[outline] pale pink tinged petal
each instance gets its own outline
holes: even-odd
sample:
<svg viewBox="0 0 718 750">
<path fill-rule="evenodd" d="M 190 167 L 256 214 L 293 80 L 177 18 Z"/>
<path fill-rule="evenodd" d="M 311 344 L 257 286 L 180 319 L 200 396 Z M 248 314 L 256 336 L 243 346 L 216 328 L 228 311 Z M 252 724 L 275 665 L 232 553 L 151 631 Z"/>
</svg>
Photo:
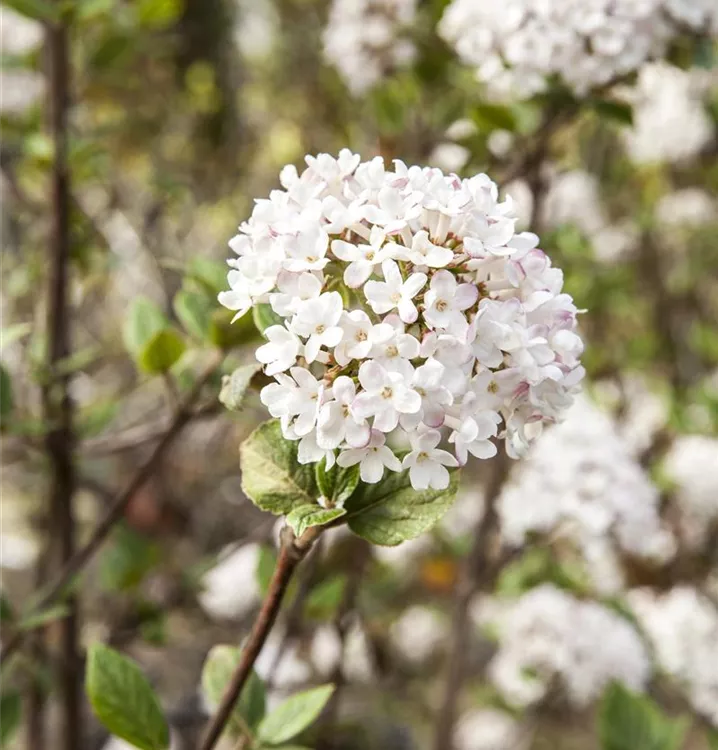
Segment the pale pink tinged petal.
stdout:
<svg viewBox="0 0 718 750">
<path fill-rule="evenodd" d="M 457 442 L 455 446 L 455 450 L 457 459 L 460 466 L 464 466 L 468 461 L 468 452 L 466 446 L 463 442 Z"/>
<path fill-rule="evenodd" d="M 318 297 L 321 291 L 322 283 L 314 274 L 308 273 L 304 273 L 299 278 L 297 286 L 300 298 L 307 299 Z"/>
<path fill-rule="evenodd" d="M 425 259 L 425 265 L 435 268 L 442 268 L 447 265 L 453 260 L 454 254 L 451 249 L 435 246 L 430 250 Z"/>
<path fill-rule="evenodd" d="M 444 423 L 446 415 L 444 410 L 441 408 L 432 404 L 424 407 L 423 412 L 423 421 L 428 427 L 437 428 L 441 427 Z"/>
<path fill-rule="evenodd" d="M 376 206 L 372 205 L 367 205 L 362 207 L 362 211 L 366 219 L 373 224 L 383 224 L 386 220 L 386 213 Z"/>
<path fill-rule="evenodd" d="M 429 452 L 434 450 L 441 440 L 441 433 L 436 430 L 430 430 L 416 438 L 416 444 L 417 450 L 424 452 Z"/>
<path fill-rule="evenodd" d="M 341 433 L 332 432 L 318 427 L 317 429 L 316 438 L 318 446 L 323 450 L 332 450 L 336 448 L 341 444 L 342 438 Z"/>
<path fill-rule="evenodd" d="M 428 277 L 423 273 L 415 273 L 410 275 L 406 282 L 404 283 L 402 291 L 403 296 L 407 296 L 412 299 L 426 284 Z"/>
<path fill-rule="evenodd" d="M 386 446 L 382 446 L 377 452 L 377 453 L 385 467 L 392 471 L 397 472 L 402 471 L 402 465 L 400 460 L 395 455 L 391 449 Z"/>
<path fill-rule="evenodd" d="M 364 286 L 364 294 L 375 313 L 382 314 L 392 309 L 395 305 L 390 299 L 391 295 L 386 283 L 369 280 Z"/>
<path fill-rule="evenodd" d="M 314 411 L 305 411 L 298 416 L 294 424 L 294 429 L 297 435 L 302 436 L 306 435 L 314 429 L 315 421 L 315 415 Z"/>
<path fill-rule="evenodd" d="M 432 292 L 442 299 L 450 299 L 453 297 L 457 284 L 453 275 L 448 271 L 442 271 L 437 272 L 432 278 L 430 287 Z"/>
<path fill-rule="evenodd" d="M 386 408 L 376 414 L 373 425 L 374 429 L 380 430 L 381 432 L 388 433 L 395 429 L 398 423 L 398 412 L 392 407 Z"/>
<path fill-rule="evenodd" d="M 373 343 L 380 345 L 385 343 L 392 339 L 396 332 L 395 328 L 391 325 L 384 322 L 383 323 L 374 325 L 371 332 L 371 336 Z M 387 317 L 393 317 L 392 315 Z"/>
<path fill-rule="evenodd" d="M 430 483 L 430 487 L 436 490 L 444 490 L 449 486 L 450 480 L 450 476 L 448 470 L 440 465 L 434 467 L 432 473 Z"/>
<path fill-rule="evenodd" d="M 342 240 L 334 240 L 331 245 L 331 250 L 336 257 L 347 262 L 356 260 L 361 257 L 361 254 L 356 246 Z"/>
<path fill-rule="evenodd" d="M 355 385 L 352 379 L 346 376 L 338 376 L 334 382 L 332 388 L 335 397 L 340 404 L 350 404 L 354 398 L 356 391 Z"/>
<path fill-rule="evenodd" d="M 345 437 L 347 444 L 355 448 L 363 448 L 368 446 L 371 438 L 371 431 L 367 422 L 359 424 L 350 418 L 345 421 Z"/>
<path fill-rule="evenodd" d="M 423 409 L 418 412 L 413 414 L 406 414 L 404 413 L 400 414 L 399 422 L 401 426 L 405 431 L 410 433 L 416 430 L 423 420 Z"/>
<path fill-rule="evenodd" d="M 364 449 L 349 449 L 341 452 L 337 459 L 337 464 L 341 467 L 346 468 L 355 465 L 361 461 L 367 453 Z"/>
<path fill-rule="evenodd" d="M 418 311 L 415 305 L 410 299 L 402 298 L 398 305 L 398 309 L 401 320 L 408 324 L 415 322 L 418 317 Z"/>
<path fill-rule="evenodd" d="M 304 355 L 308 363 L 312 363 L 317 358 L 321 345 L 321 337 L 315 334 L 309 338 L 305 345 L 305 353 Z"/>
<path fill-rule="evenodd" d="M 327 347 L 333 347 L 338 345 L 343 336 L 343 329 L 337 326 L 334 326 L 326 329 L 321 335 L 321 344 Z"/>
<path fill-rule="evenodd" d="M 497 454 L 497 448 L 495 444 L 487 440 L 478 440 L 471 443 L 466 446 L 469 452 L 476 457 L 480 459 L 486 459 L 491 458 Z"/>
<path fill-rule="evenodd" d="M 402 284 L 402 277 L 398 265 L 393 261 L 388 259 L 382 262 L 382 270 L 386 283 L 393 288 L 400 288 Z"/>
<path fill-rule="evenodd" d="M 361 463 L 360 468 L 360 476 L 363 481 L 370 484 L 378 483 L 384 474 L 384 466 L 377 452 L 370 451 L 366 457 Z"/>
<path fill-rule="evenodd" d="M 421 397 L 416 391 L 406 388 L 398 388 L 395 392 L 392 403 L 397 411 L 404 413 L 412 414 L 418 412 L 421 408 Z"/>
<path fill-rule="evenodd" d="M 343 276 L 344 282 L 349 288 L 355 289 L 361 287 L 371 275 L 373 270 L 373 265 L 371 262 L 362 260 L 353 262 L 346 268 Z"/>
<path fill-rule="evenodd" d="M 336 431 L 338 427 L 342 425 L 344 420 L 342 408 L 338 402 L 331 402 L 322 406 L 319 412 L 317 423 L 319 428 L 327 432 L 331 432 Z"/>
<path fill-rule="evenodd" d="M 417 452 L 410 452 L 404 456 L 401 462 L 402 469 L 405 470 L 412 467 L 416 464 L 417 460 Z"/>
<path fill-rule="evenodd" d="M 417 490 L 421 490 L 428 489 L 432 480 L 433 472 L 433 467 L 426 461 L 414 464 L 409 471 L 410 480 L 413 488 Z"/>
<path fill-rule="evenodd" d="M 373 416 L 382 405 L 382 398 L 371 393 L 364 392 L 359 394 L 354 400 L 352 406 L 352 410 L 356 417 L 363 419 Z"/>
<path fill-rule="evenodd" d="M 450 453 L 441 449 L 437 449 L 431 452 L 431 456 L 432 460 L 436 461 L 441 464 L 445 466 L 449 466 L 454 467 L 458 466 L 458 462 L 456 458 Z"/>
<path fill-rule="evenodd" d="M 413 359 L 419 356 L 420 346 L 419 342 L 415 337 L 408 334 L 404 334 L 399 337 L 398 344 L 398 351 L 402 358 L 409 359 Z"/>
<path fill-rule="evenodd" d="M 323 295 L 321 299 L 326 298 L 326 303 L 324 320 L 331 325 L 334 325 L 338 323 L 341 317 L 343 310 L 343 300 L 339 292 L 330 292 Z"/>
<path fill-rule="evenodd" d="M 381 388 L 387 380 L 386 372 L 382 366 L 373 361 L 367 361 L 362 364 L 359 370 L 359 381 L 363 388 L 367 391 L 377 390 Z"/>
<path fill-rule="evenodd" d="M 475 304 L 478 298 L 478 288 L 472 284 L 460 284 L 456 290 L 453 300 L 454 305 L 461 310 L 465 310 Z"/>
</svg>

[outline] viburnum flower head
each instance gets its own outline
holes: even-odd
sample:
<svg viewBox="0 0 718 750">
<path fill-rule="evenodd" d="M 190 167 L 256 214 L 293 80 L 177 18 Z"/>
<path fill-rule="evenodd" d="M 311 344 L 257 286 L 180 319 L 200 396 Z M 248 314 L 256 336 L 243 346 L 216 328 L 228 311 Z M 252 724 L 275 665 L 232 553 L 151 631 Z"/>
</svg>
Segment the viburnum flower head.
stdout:
<svg viewBox="0 0 718 750">
<path fill-rule="evenodd" d="M 286 166 L 279 177 L 283 188 L 256 202 L 252 215 L 229 244 L 236 256 L 229 261 L 229 290 L 220 294 L 220 302 L 241 316 L 257 305 L 265 305 L 263 319 L 274 317 L 255 356 L 275 382 L 262 388 L 261 401 L 280 422 L 285 439 L 299 441 L 298 458 L 304 464 L 326 459 L 328 465 L 359 466 L 362 481 L 375 484 L 388 472 L 407 470 L 414 489 L 446 489 L 450 470 L 474 457 L 485 459 L 495 456 L 500 439 L 512 457 L 523 456 L 544 423 L 557 421 L 572 402 L 584 373 L 579 361 L 583 344 L 575 331 L 577 310 L 570 296 L 562 292 L 563 276 L 539 247 L 536 234 L 516 232 L 512 199 L 500 200 L 497 186 L 484 174 L 463 180 L 434 168 L 409 166 L 397 160 L 389 170 L 380 157 L 364 162 L 345 148 L 336 159 L 328 154 L 308 157 L 305 171 Z"/>
</svg>

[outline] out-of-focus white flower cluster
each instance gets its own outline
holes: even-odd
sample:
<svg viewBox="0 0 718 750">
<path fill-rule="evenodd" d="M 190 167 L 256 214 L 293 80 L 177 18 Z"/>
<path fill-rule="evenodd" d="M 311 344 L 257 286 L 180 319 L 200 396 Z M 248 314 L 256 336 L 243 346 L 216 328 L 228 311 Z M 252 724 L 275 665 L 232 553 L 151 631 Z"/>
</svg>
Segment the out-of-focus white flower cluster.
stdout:
<svg viewBox="0 0 718 750">
<path fill-rule="evenodd" d="M 647 61 L 662 56 L 673 38 L 685 30 L 718 32 L 718 8 L 713 0 L 481 0 L 453 0 L 445 12 L 439 25 L 439 31 L 466 63 L 477 68 L 478 78 L 487 83 L 491 92 L 499 97 L 529 97 L 546 89 L 552 77 L 558 77 L 579 96 L 595 88 L 636 70 Z"/>
<path fill-rule="evenodd" d="M 416 12 L 416 0 L 334 0 L 323 36 L 324 52 L 327 61 L 336 68 L 352 93 L 356 95 L 362 94 L 395 69 L 411 64 L 417 52 L 412 41 L 406 37 L 405 30 L 413 23 Z"/>
<path fill-rule="evenodd" d="M 463 180 L 434 168 L 408 167 L 398 159 L 389 172 L 380 157 L 360 164 L 360 157 L 344 149 L 336 159 L 326 154 L 306 158 L 308 166 L 300 175 L 292 165 L 281 171 L 282 189 L 257 202 L 252 215 L 229 244 L 238 257 L 230 259 L 229 290 L 220 294 L 220 302 L 241 315 L 257 304 L 269 304 L 278 322 L 265 330 L 267 341 L 255 354 L 276 382 L 264 387 L 260 397 L 274 417 L 280 418 L 284 437 L 299 441 L 298 456 L 302 464 L 325 460 L 344 467 L 359 464 L 363 482 L 377 483 L 386 471 L 408 469 L 414 489 L 445 489 L 450 481 L 447 467 L 465 464 L 470 454 L 485 459 L 497 454 L 495 439 L 504 437 L 510 456 L 522 456 L 544 422 L 556 421 L 571 403 L 584 373 L 579 361 L 583 343 L 575 331 L 577 310 L 570 296 L 562 292 L 563 274 L 538 247 L 537 235 L 516 232 L 512 200 L 499 201 L 497 186 L 484 174 Z M 410 440 L 411 450 L 400 462 L 385 440 L 394 431 Z M 439 448 L 444 427 L 455 455 Z"/>
<path fill-rule="evenodd" d="M 531 740 L 529 735 L 522 736 L 521 728 L 518 722 L 507 712 L 491 708 L 469 710 L 459 718 L 454 736 L 454 745 L 457 750 L 525 750 Z"/>
<path fill-rule="evenodd" d="M 527 460 L 520 467 L 500 497 L 498 507 L 504 535 L 509 544 L 522 544 L 529 533 L 551 533 L 572 539 L 580 547 L 596 587 L 606 593 L 621 589 L 623 581 L 615 551 L 658 562 L 671 557 L 675 550 L 675 539 L 663 525 L 659 515 L 659 493 L 617 433 L 611 419 L 585 398 L 579 398 L 568 412 L 566 420 L 545 432 L 535 443 Z"/>
<path fill-rule="evenodd" d="M 633 590 L 628 596 L 630 604 L 653 647 L 659 666 L 682 685 L 693 707 L 714 725 L 718 726 L 718 612 L 711 602 L 692 588 L 680 586 L 660 595 L 648 589 Z"/>
<path fill-rule="evenodd" d="M 599 697 L 610 682 L 617 679 L 634 690 L 641 690 L 650 676 L 651 666 L 645 646 L 636 630 L 627 620 L 597 602 L 580 600 L 550 584 L 544 584 L 526 593 L 518 600 L 507 605 L 492 600 L 479 607 L 479 622 L 498 625 L 499 649 L 489 665 L 489 675 L 506 700 L 515 705 L 524 706 L 536 703 L 555 690 L 575 706 L 583 707 Z"/>
</svg>

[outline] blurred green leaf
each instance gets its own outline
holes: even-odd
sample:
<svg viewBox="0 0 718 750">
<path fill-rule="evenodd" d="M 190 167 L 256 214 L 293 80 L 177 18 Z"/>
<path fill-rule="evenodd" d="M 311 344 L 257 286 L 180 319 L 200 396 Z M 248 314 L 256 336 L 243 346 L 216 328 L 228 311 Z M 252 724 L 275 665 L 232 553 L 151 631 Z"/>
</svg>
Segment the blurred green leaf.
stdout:
<svg viewBox="0 0 718 750">
<path fill-rule="evenodd" d="M 187 274 L 203 285 L 210 295 L 214 298 L 223 290 L 228 288 L 227 276 L 228 270 L 226 264 L 201 256 L 194 256 L 188 264 L 186 270 Z"/>
<path fill-rule="evenodd" d="M 631 105 L 625 102 L 615 100 L 603 99 L 592 99 L 591 104 L 596 112 L 603 118 L 620 124 L 629 126 L 633 125 L 633 109 Z"/>
<path fill-rule="evenodd" d="M 154 29 L 159 29 L 164 28 L 172 24 L 177 20 L 183 9 L 184 4 L 182 0 L 137 0 L 137 12 L 139 22 L 144 26 Z"/>
<path fill-rule="evenodd" d="M 108 14 L 115 8 L 118 0 L 77 0 L 74 10 L 76 19 L 80 21 L 89 21 Z"/>
<path fill-rule="evenodd" d="M 328 684 L 293 695 L 270 712 L 260 723 L 257 730 L 258 739 L 262 742 L 274 746 L 283 744 L 299 734 L 311 724 L 319 715 L 335 690 L 333 685 Z"/>
<path fill-rule="evenodd" d="M 471 111 L 471 118 L 473 121 L 482 132 L 489 133 L 494 130 L 506 130 L 511 132 L 515 132 L 517 128 L 516 116 L 508 106 L 486 102 L 482 102 L 475 105 Z"/>
<path fill-rule="evenodd" d="M 0 747 L 6 747 L 12 740 L 19 726 L 22 712 L 22 705 L 20 693 L 13 690 L 4 691 L 0 696 Z"/>
<path fill-rule="evenodd" d="M 22 618 L 18 624 L 18 629 L 23 630 L 31 630 L 63 618 L 67 615 L 68 608 L 64 603 L 56 606 L 50 607 Z"/>
<path fill-rule="evenodd" d="M 340 574 L 323 581 L 316 585 L 311 591 L 306 601 L 305 607 L 309 616 L 316 619 L 329 619 L 335 616 L 343 600 L 347 582 L 347 575 Z"/>
<path fill-rule="evenodd" d="M 238 368 L 230 375 L 224 375 L 222 379 L 222 384 L 219 396 L 219 400 L 229 411 L 240 411 L 253 378 L 261 369 L 261 365 L 257 364 L 249 364 Z"/>
<path fill-rule="evenodd" d="M 157 305 L 146 297 L 139 296 L 133 300 L 123 327 L 123 337 L 127 350 L 137 358 L 150 340 L 167 325 L 166 317 Z"/>
<path fill-rule="evenodd" d="M 156 543 L 124 524 L 119 524 L 113 533 L 109 543 L 101 553 L 99 565 L 99 577 L 102 588 L 107 591 L 125 591 L 137 587 L 158 562 L 160 557 L 159 549 Z"/>
<path fill-rule="evenodd" d="M 82 409 L 78 417 L 78 433 L 84 438 L 93 437 L 101 433 L 110 423 L 116 416 L 120 407 L 120 403 L 116 400 L 110 401 L 101 401 L 97 403 L 92 403 L 87 407 Z"/>
<path fill-rule="evenodd" d="M 4 348 L 25 337 L 31 333 L 33 327 L 32 323 L 26 322 L 28 323 L 20 323 L 3 328 L 0 332 L 0 347 Z"/>
<path fill-rule="evenodd" d="M 7 7 L 26 17 L 36 21 L 45 22 L 58 22 L 61 17 L 61 6 L 48 0 L 3 0 L 3 4 Z"/>
<path fill-rule="evenodd" d="M 226 350 L 254 341 L 260 338 L 252 316 L 248 313 L 233 323 L 234 312 L 218 306 L 212 313 L 210 324 L 210 332 L 209 336 L 211 343 L 221 349 Z"/>
<path fill-rule="evenodd" d="M 113 30 L 109 32 L 97 42 L 90 56 L 90 66 L 96 68 L 101 69 L 109 69 L 119 64 L 124 57 L 128 56 L 132 52 L 134 40 L 130 34 Z"/>
<path fill-rule="evenodd" d="M 274 325 L 284 325 L 284 319 L 273 311 L 270 304 L 258 304 L 253 307 L 252 312 L 253 317 L 257 330 L 264 335 L 266 329 Z"/>
<path fill-rule="evenodd" d="M 286 518 L 286 522 L 293 530 L 297 537 L 301 536 L 308 528 L 316 526 L 323 526 L 337 519 L 346 514 L 345 510 L 339 507 L 331 508 L 323 508 L 316 504 L 306 504 L 293 508 Z"/>
<path fill-rule="evenodd" d="M 14 619 L 14 610 L 8 598 L 5 593 L 0 591 L 0 623 L 11 623 Z"/>
<path fill-rule="evenodd" d="M 13 398 L 11 377 L 5 367 L 0 364 L 0 419 L 4 420 L 9 416 L 12 411 L 14 402 Z"/>
<path fill-rule="evenodd" d="M 226 645 L 216 645 L 210 651 L 203 667 L 201 681 L 203 695 L 212 710 L 216 710 L 224 694 L 241 657 L 241 648 Z M 245 728 L 255 729 L 265 714 L 266 706 L 265 686 L 253 669 L 229 718 L 229 730 L 235 736 L 245 735 Z"/>
<path fill-rule="evenodd" d="M 198 340 L 203 341 L 208 338 L 210 326 L 211 313 L 214 306 L 210 298 L 206 295 L 185 289 L 181 289 L 175 296 L 173 302 L 174 311 L 185 330 Z"/>
<path fill-rule="evenodd" d="M 266 545 L 261 545 L 257 562 L 256 577 L 260 591 L 264 596 L 267 593 L 276 564 L 277 558 L 274 549 Z"/>
<path fill-rule="evenodd" d="M 155 693 L 140 669 L 135 663 L 112 649 L 100 644 L 92 644 L 89 649 L 86 677 L 86 691 L 91 705 L 97 717 L 111 733 L 143 750 L 167 750 L 170 743 L 169 728 Z"/>
<path fill-rule="evenodd" d="M 138 357 L 138 363 L 143 370 L 152 374 L 166 373 L 180 358 L 184 352 L 186 347 L 185 342 L 177 331 L 171 328 L 165 328 L 154 335 L 145 346 Z"/>
</svg>

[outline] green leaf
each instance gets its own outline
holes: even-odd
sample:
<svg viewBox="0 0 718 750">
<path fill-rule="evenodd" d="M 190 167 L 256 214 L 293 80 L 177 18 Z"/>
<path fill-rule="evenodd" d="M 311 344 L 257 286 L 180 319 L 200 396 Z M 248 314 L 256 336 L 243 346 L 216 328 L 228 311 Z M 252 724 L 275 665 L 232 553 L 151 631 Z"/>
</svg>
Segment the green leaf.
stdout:
<svg viewBox="0 0 718 750">
<path fill-rule="evenodd" d="M 143 370 L 152 374 L 165 373 L 176 363 L 185 351 L 185 342 L 177 331 L 171 328 L 165 328 L 155 334 L 147 343 L 139 355 L 138 363 Z"/>
<path fill-rule="evenodd" d="M 336 506 L 343 506 L 347 499 L 353 494 L 359 483 L 360 475 L 360 468 L 358 464 L 350 467 L 342 468 L 335 464 L 328 472 L 326 468 L 326 459 L 322 459 L 315 467 L 315 474 L 318 487 L 322 495 L 329 500 Z"/>
<path fill-rule="evenodd" d="M 241 649 L 226 645 L 217 645 L 210 650 L 204 665 L 201 679 L 202 691 L 210 707 L 215 710 L 221 701 L 241 656 Z M 246 728 L 254 729 L 264 716 L 266 708 L 265 686 L 253 669 L 230 717 L 230 732 L 236 736 L 246 735 Z"/>
<path fill-rule="evenodd" d="M 15 342 L 24 338 L 32 332 L 32 323 L 19 323 L 3 328 L 0 332 L 0 347 L 3 348 L 9 346 Z"/>
<path fill-rule="evenodd" d="M 674 720 L 664 716 L 656 706 L 645 696 L 633 692 L 619 683 L 613 683 L 607 689 L 602 700 L 599 712 L 599 734 L 603 750 L 677 750 L 682 745 L 687 728 L 687 722 L 681 718 Z"/>
<path fill-rule="evenodd" d="M 234 347 L 256 341 L 261 340 L 261 336 L 251 315 L 247 314 L 233 323 L 234 312 L 218 306 L 213 312 L 211 317 L 209 338 L 214 345 L 224 350 L 228 350 Z"/>
<path fill-rule="evenodd" d="M 34 613 L 22 618 L 18 624 L 18 630 L 30 630 L 61 619 L 67 615 L 68 609 L 67 605 L 61 604 Z"/>
<path fill-rule="evenodd" d="M 287 742 L 304 730 L 317 718 L 335 690 L 333 685 L 329 684 L 295 694 L 275 708 L 269 715 L 265 716 L 259 725 L 257 733 L 260 741 L 270 745 L 277 745 Z"/>
<path fill-rule="evenodd" d="M 239 367 L 230 375 L 224 375 L 222 378 L 222 386 L 218 397 L 220 402 L 230 411 L 237 411 L 241 410 L 244 400 L 253 378 L 261 369 L 261 365 L 257 364 L 250 364 Z"/>
<path fill-rule="evenodd" d="M 9 623 L 13 621 L 15 616 L 14 614 L 14 610 L 8 598 L 4 592 L 0 592 L 0 623 Z"/>
<path fill-rule="evenodd" d="M 13 398 L 11 377 L 5 367 L 0 364 L 0 419 L 4 419 L 8 417 L 12 411 L 14 402 Z"/>
<path fill-rule="evenodd" d="M 258 304 L 253 307 L 252 312 L 255 326 L 262 335 L 266 329 L 274 325 L 283 325 L 285 320 L 274 311 L 269 304 Z"/>
<path fill-rule="evenodd" d="M 600 99 L 596 99 L 591 102 L 594 109 L 602 118 L 624 125 L 633 125 L 633 110 L 631 105 L 625 102 L 614 100 Z"/>
<path fill-rule="evenodd" d="M 182 0 L 139 0 L 138 4 L 138 19 L 143 26 L 154 29 L 159 29 L 167 27 L 177 20 L 182 10 L 183 6 Z"/>
<path fill-rule="evenodd" d="M 134 530 L 123 523 L 114 530 L 110 542 L 101 553 L 99 564 L 99 581 L 103 590 L 112 592 L 132 590 L 141 584 L 147 575 L 160 559 L 160 552 L 157 544 L 144 535 Z"/>
<path fill-rule="evenodd" d="M 0 747 L 5 747 L 12 739 L 20 723 L 21 717 L 21 697 L 19 693 L 15 691 L 7 691 L 0 694 Z"/>
<path fill-rule="evenodd" d="M 52 3 L 47 0 L 3 0 L 3 5 L 30 19 L 42 22 L 58 22 L 60 19 L 60 9 L 57 4 Z"/>
<path fill-rule="evenodd" d="M 286 522 L 293 530 L 297 537 L 301 536 L 310 527 L 325 525 L 338 518 L 346 514 L 346 510 L 340 507 L 330 508 L 323 508 L 315 503 L 311 505 L 303 505 L 296 507 L 287 515 Z"/>
<path fill-rule="evenodd" d="M 707 734 L 707 740 L 710 750 L 718 750 L 718 730 L 713 729 L 709 728 Z"/>
<path fill-rule="evenodd" d="M 173 302 L 174 311 L 185 330 L 192 336 L 202 341 L 207 339 L 209 333 L 211 316 L 213 305 L 208 296 L 182 288 L 175 296 Z"/>
<path fill-rule="evenodd" d="M 86 691 L 91 705 L 97 717 L 111 733 L 143 750 L 167 750 L 170 740 L 169 729 L 158 700 L 148 681 L 136 664 L 112 649 L 100 644 L 94 644 L 89 648 L 86 678 Z"/>
<path fill-rule="evenodd" d="M 459 471 L 453 470 L 447 490 L 414 490 L 410 483 L 408 471 L 388 474 L 377 484 L 360 484 L 357 490 L 345 504 L 349 528 L 359 536 L 375 544 L 393 546 L 420 535 L 431 528 L 453 504 L 458 487 Z"/>
<path fill-rule="evenodd" d="M 188 263 L 187 270 L 187 274 L 200 283 L 212 297 L 216 297 L 219 292 L 227 288 L 228 285 L 227 278 L 228 269 L 226 264 L 201 256 L 196 256 Z"/>
<path fill-rule="evenodd" d="M 259 426 L 243 443 L 240 452 L 240 464 L 242 475 L 242 486 L 245 493 L 257 507 L 277 515 L 287 514 L 296 507 L 303 505 L 315 505 L 318 494 L 313 466 L 299 464 L 297 457 L 298 441 L 288 441 L 282 435 L 279 420 L 272 420 Z"/>
<path fill-rule="evenodd" d="M 123 336 L 126 348 L 131 354 L 137 358 L 152 338 L 167 326 L 167 320 L 158 306 L 146 297 L 137 297 L 132 303 L 123 327 Z"/>
<path fill-rule="evenodd" d="M 315 619 L 329 619 L 335 615 L 343 600 L 347 582 L 347 576 L 343 574 L 339 574 L 321 582 L 314 587 L 307 598 L 305 607 L 309 616 Z"/>
<path fill-rule="evenodd" d="M 516 117 L 510 108 L 504 105 L 488 103 L 486 102 L 475 105 L 471 112 L 472 119 L 483 133 L 498 129 L 502 130 L 515 131 L 517 127 Z"/>
<path fill-rule="evenodd" d="M 257 582 L 263 596 L 267 594 L 273 573 L 276 566 L 277 558 L 276 554 L 273 548 L 266 544 L 260 546 L 259 554 L 255 573 Z"/>
</svg>

